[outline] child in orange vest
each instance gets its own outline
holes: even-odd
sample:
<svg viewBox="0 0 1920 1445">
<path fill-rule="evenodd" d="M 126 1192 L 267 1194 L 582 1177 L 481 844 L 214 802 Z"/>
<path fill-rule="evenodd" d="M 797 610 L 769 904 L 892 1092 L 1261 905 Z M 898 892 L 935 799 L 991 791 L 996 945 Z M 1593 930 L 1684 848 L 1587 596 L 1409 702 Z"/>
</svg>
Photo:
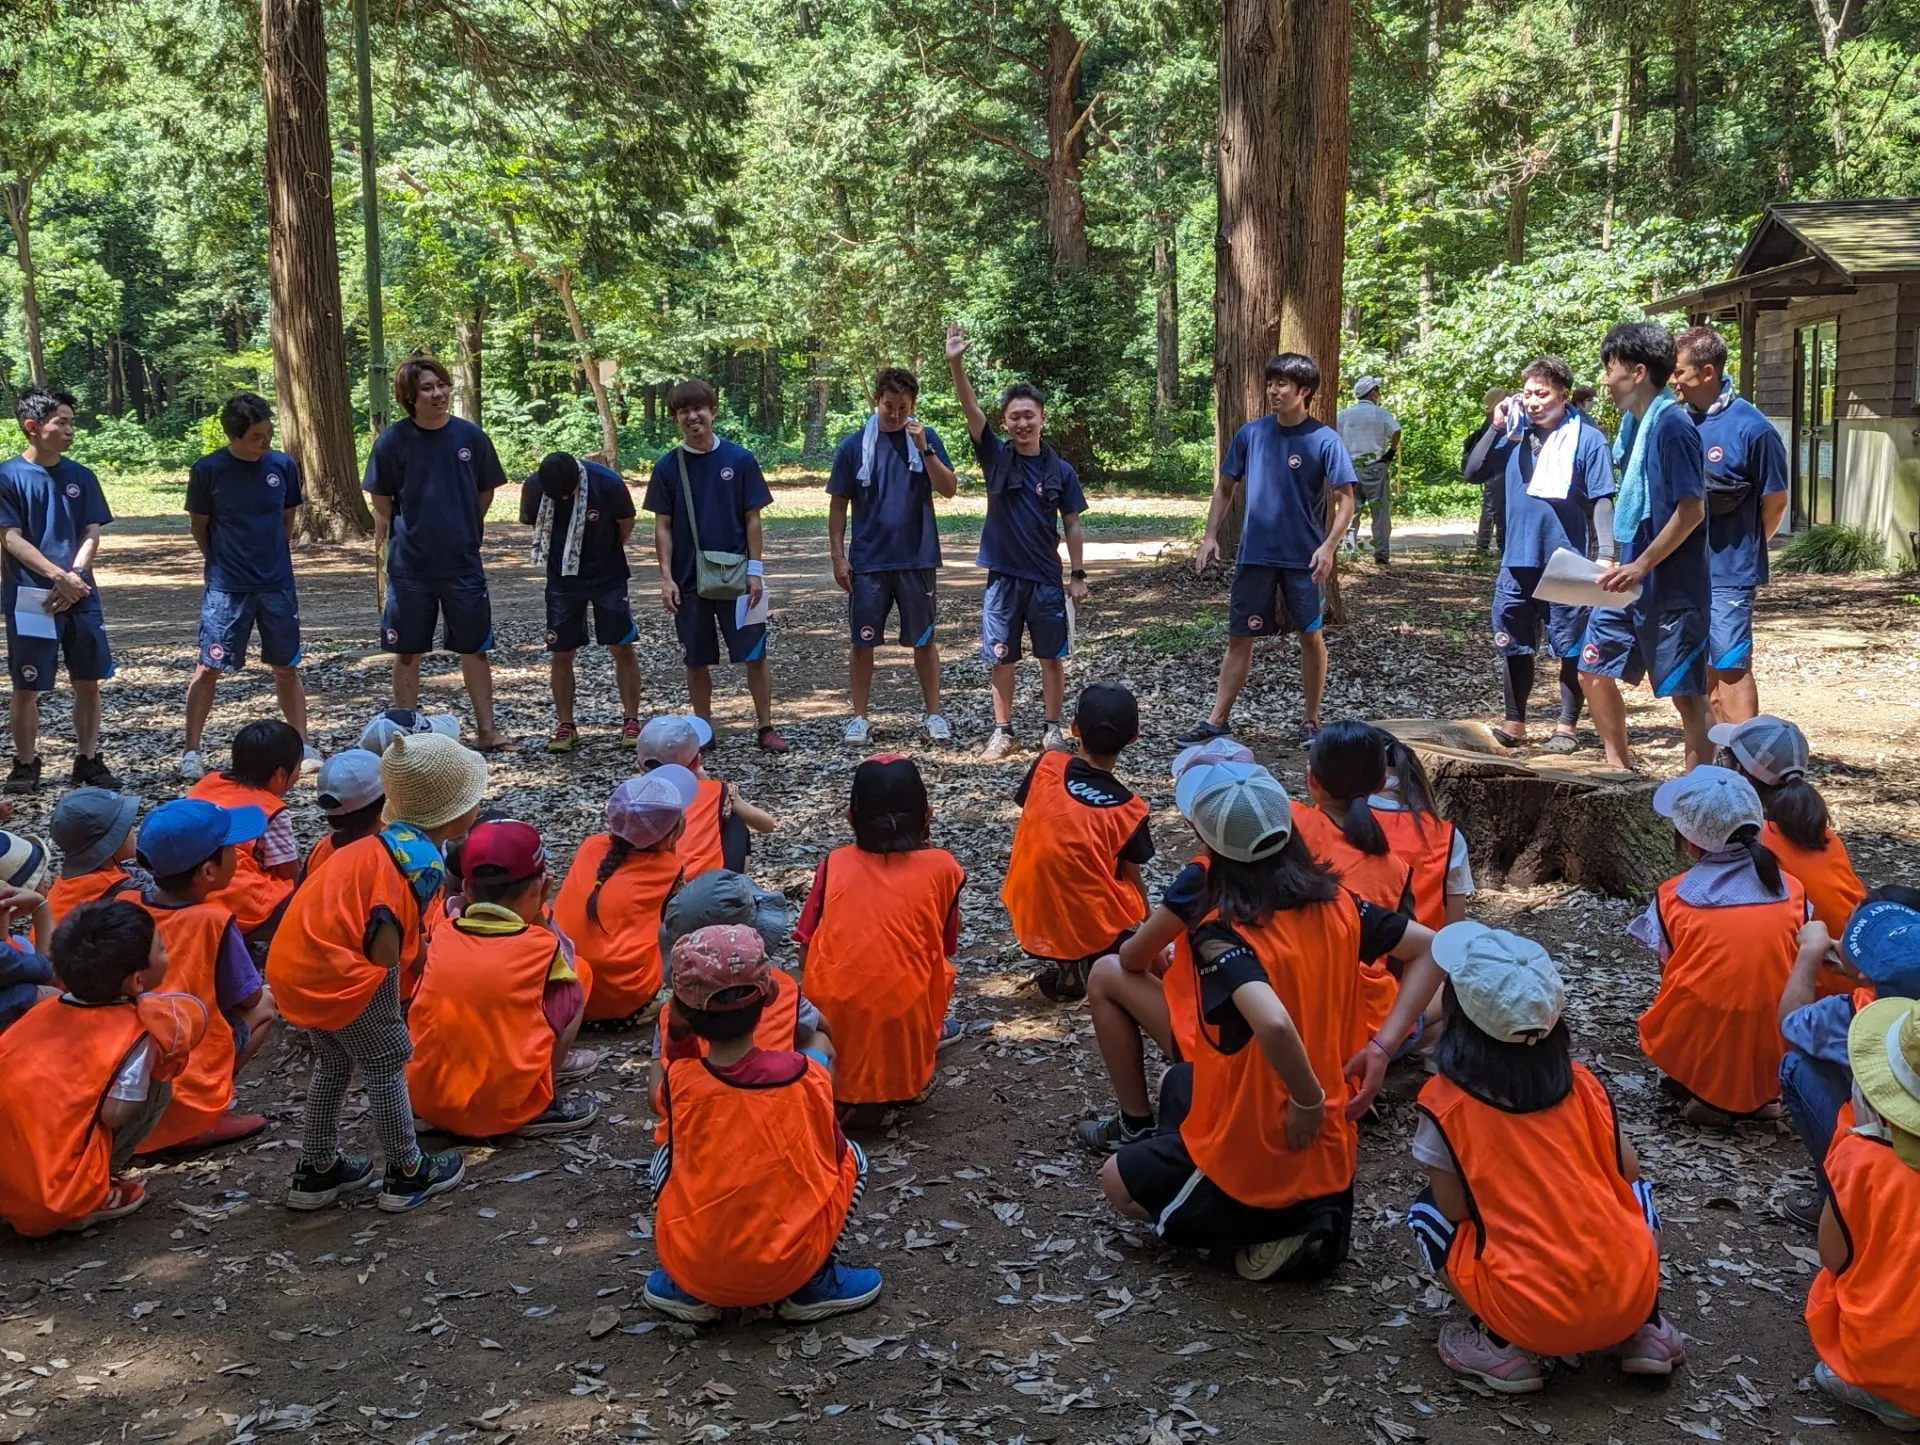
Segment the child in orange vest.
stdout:
<svg viewBox="0 0 1920 1445">
<path fill-rule="evenodd" d="M 1410 865 L 1414 918 L 1424 926 L 1434 931 L 1465 918 L 1467 900 L 1476 893 L 1467 840 L 1457 826 L 1440 816 L 1429 779 L 1417 755 L 1394 735 L 1376 728 L 1385 752 L 1386 778 L 1382 788 L 1368 797 L 1369 808 L 1395 855 Z"/>
<path fill-rule="evenodd" d="M 573 1132 L 592 1126 L 598 1112 L 593 1100 L 559 1096 L 559 1085 L 585 1074 L 569 1067 L 570 1052 L 584 1016 L 586 996 L 566 945 L 547 925 L 545 908 L 552 882 L 540 834 L 524 822 L 506 820 L 476 824 L 461 849 L 466 901 L 463 912 L 430 940 L 422 982 L 407 1019 L 415 1050 L 406 1074 L 414 1115 L 451 1134 L 478 1138 L 510 1133 L 530 1137 Z M 584 1073 L 600 1062 L 593 1054 Z"/>
<path fill-rule="evenodd" d="M 340 750 L 323 763 L 316 778 L 316 800 L 329 825 L 330 832 L 313 846 L 301 868 L 301 879 L 309 876 L 339 849 L 379 831 L 384 803 L 379 756 L 360 747 Z"/>
<path fill-rule="evenodd" d="M 1064 1002 L 1086 997 L 1086 973 L 1096 958 L 1114 951 L 1139 925 L 1148 908 L 1140 870 L 1154 855 L 1146 805 L 1112 774 L 1120 752 L 1138 736 L 1138 705 L 1132 693 L 1118 684 L 1096 683 L 1082 691 L 1071 727 L 1085 754 L 1080 758 L 1058 750 L 1041 751 L 1014 797 L 1023 809 L 1015 831 L 1001 898 L 1023 951 L 1043 964 L 1034 983 L 1049 1001 Z"/>
<path fill-rule="evenodd" d="M 54 926 L 82 903 L 102 898 L 132 877 L 146 881 L 133 862 L 137 849 L 134 821 L 142 801 L 137 797 L 100 788 L 78 788 L 63 796 L 56 805 L 49 827 L 50 839 L 63 856 L 60 874 L 47 896 Z"/>
<path fill-rule="evenodd" d="M 1434 1077 L 1422 1087 L 1413 1155 L 1430 1180 L 1407 1214 L 1428 1270 L 1446 1280 L 1473 1316 L 1442 1327 L 1437 1349 L 1447 1367 L 1507 1395 L 1543 1389 L 1546 1360 L 1617 1348 L 1626 1374 L 1665 1376 L 1685 1360 L 1684 1337 L 1659 1311 L 1659 1220 L 1632 1145 L 1620 1128 L 1605 1086 L 1571 1055 L 1561 976 L 1545 950 L 1531 940 L 1468 921 L 1445 927 L 1432 942 L 1433 957 L 1448 977 Z"/>
<path fill-rule="evenodd" d="M 237 1142 L 265 1130 L 265 1116 L 230 1112 L 236 1075 L 256 1056 L 280 1015 L 230 910 L 221 904 L 236 871 L 238 851 L 259 837 L 267 822 L 261 810 L 249 805 L 228 809 L 199 798 L 169 801 L 150 812 L 140 831 L 140 860 L 153 878 L 148 886 L 127 885 L 127 896 L 145 905 L 166 939 L 171 965 L 166 987 L 195 995 L 208 1010 L 208 1034 L 189 1067 L 175 1083 L 172 1107 L 140 1147 L 144 1153 L 179 1147 L 200 1149 Z"/>
<path fill-rule="evenodd" d="M 656 1200 L 654 1234 L 661 1265 L 647 1279 L 643 1298 L 654 1309 L 690 1324 L 716 1321 L 723 1309 L 773 1304 L 783 1321 L 812 1322 L 864 1307 L 881 1293 L 880 1272 L 838 1265 L 833 1253 L 863 1189 L 867 1160 L 835 1123 L 833 1083 L 824 1064 L 801 1053 L 757 1046 L 754 1031 L 775 990 L 761 937 L 750 927 L 724 924 L 701 929 L 676 942 L 671 955 L 674 1027 L 669 1030 L 664 1091 L 667 1141 L 654 1156 L 650 1177 Z"/>
<path fill-rule="evenodd" d="M 703 760 L 714 739 L 710 722 L 696 714 L 655 716 L 641 729 L 637 752 L 643 774 L 663 765 L 676 764 L 689 770 L 698 782 L 698 793 L 685 810 L 685 827 L 676 846 L 689 880 L 718 867 L 744 873 L 751 844 L 750 833 L 770 834 L 778 827 L 775 818 L 767 811 L 741 798 L 736 786 L 708 773 Z"/>
<path fill-rule="evenodd" d="M 1191 1059 L 1170 1069 L 1162 1082 L 1157 1133 L 1125 1144 L 1102 1165 L 1101 1186 L 1112 1205 L 1179 1247 L 1235 1251 L 1235 1271 L 1249 1280 L 1318 1278 L 1333 1272 L 1349 1253 L 1358 1145 L 1342 1064 L 1367 1038 L 1360 965 L 1388 954 L 1432 970 L 1427 929 L 1345 891 L 1295 833 L 1286 790 L 1264 769 L 1248 763 L 1209 763 L 1187 768 L 1176 789 L 1176 801 L 1208 848 L 1207 887 L 1200 924 L 1177 941 L 1166 984 L 1169 1007 L 1191 1012 Z"/>
<path fill-rule="evenodd" d="M 20 834 L 0 830 L 0 1029 L 7 1028 L 43 997 L 55 993 L 53 967 L 46 954 L 53 928 L 50 907 L 45 894 L 50 867 L 46 845 Z"/>
<path fill-rule="evenodd" d="M 960 1022 L 946 1016 L 956 974 L 950 957 L 958 950 L 958 899 L 967 875 L 952 855 L 929 841 L 932 812 L 924 782 L 912 760 L 896 755 L 877 755 L 856 767 L 847 817 L 856 841 L 833 851 L 820 864 L 793 936 L 798 944 L 807 994 L 832 1023 L 836 1050 L 834 1094 L 843 1105 L 872 1106 L 924 1099 L 932 1090 L 936 1050 L 960 1038 Z"/>
<path fill-rule="evenodd" d="M 1884 996 L 1861 1009 L 1848 1030 L 1855 1122 L 1835 1138 L 1824 1165 L 1831 1192 L 1819 1224 L 1818 1250 L 1822 1267 L 1811 1286 L 1804 1315 L 1820 1359 L 1813 1380 L 1827 1394 L 1902 1432 L 1920 1432 L 1920 1309 L 1920 1252 L 1913 1247 L 1920 1228 L 1920 1000 Z"/>
<path fill-rule="evenodd" d="M 1741 1118 L 1780 1118 L 1779 1078 L 1784 1046 L 1779 1023 L 1779 1000 L 1800 953 L 1823 958 L 1829 945 L 1825 929 L 1802 932 L 1809 915 L 1805 891 L 1759 840 L 1764 819 L 1759 800 L 1749 782 L 1731 770 L 1702 765 L 1661 785 L 1651 801 L 1656 813 L 1671 820 L 1693 868 L 1661 885 L 1645 913 L 1627 930 L 1662 958 L 1661 987 L 1639 1022 L 1643 1052 L 1661 1070 L 1663 1087 L 1682 1100 L 1682 1116 L 1693 1124 L 1724 1127 Z"/>
<path fill-rule="evenodd" d="M 192 996 L 154 993 L 169 970 L 165 942 L 148 913 L 128 901 L 82 904 L 62 923 L 50 946 L 67 993 L 41 1001 L 0 1042 L 0 1199 L 0 1214 L 18 1233 L 34 1237 L 86 1227 L 133 1213 L 147 1200 L 144 1183 L 124 1176 L 143 1137 L 158 1123 L 171 1101 L 171 1086 L 203 1037 L 208 1015 Z"/>
<path fill-rule="evenodd" d="M 268 972 L 286 1020 L 311 1031 L 315 1068 L 307 1090 L 303 1148 L 286 1201 L 290 1209 L 321 1209 L 372 1177 L 373 1163 L 367 1156 L 342 1154 L 338 1146 L 339 1116 L 356 1066 L 362 1077 L 386 1165 L 378 1206 L 392 1212 L 412 1209 L 461 1183 L 465 1166 L 460 1152 L 423 1153 L 415 1137 L 405 1069 L 413 1050 L 400 1002 L 402 970 L 418 973 L 424 915 L 437 905 L 446 881 L 442 847 L 471 828 L 486 788 L 486 759 L 440 733 L 397 736 L 380 758 L 388 822 L 377 834 L 342 848 L 296 892 L 269 952 Z"/>
<path fill-rule="evenodd" d="M 607 802 L 608 831 L 585 838 L 576 851 L 552 911 L 557 926 L 573 945 L 586 988 L 586 1021 L 596 1031 L 617 1032 L 643 1026 L 657 1017 L 662 980 L 661 912 L 681 882 L 684 864 L 675 847 L 683 832 L 685 811 L 697 794 L 697 781 L 687 768 L 667 763 L 620 785 Z"/>
<path fill-rule="evenodd" d="M 277 719 L 250 722 L 233 739 L 229 769 L 205 776 L 190 789 L 189 796 L 228 808 L 257 807 L 266 819 L 265 831 L 239 849 L 233 874 L 213 900 L 230 910 L 257 959 L 262 961 L 299 873 L 300 857 L 285 796 L 298 781 L 306 749 L 302 738 L 288 723 Z"/>
</svg>

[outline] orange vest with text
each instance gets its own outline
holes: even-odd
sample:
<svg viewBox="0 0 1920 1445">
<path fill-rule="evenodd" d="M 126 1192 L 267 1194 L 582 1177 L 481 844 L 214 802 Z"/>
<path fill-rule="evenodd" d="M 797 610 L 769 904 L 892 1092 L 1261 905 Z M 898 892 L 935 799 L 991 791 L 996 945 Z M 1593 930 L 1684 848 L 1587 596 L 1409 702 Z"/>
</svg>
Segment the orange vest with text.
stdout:
<svg viewBox="0 0 1920 1445">
<path fill-rule="evenodd" d="M 1110 951 L 1122 933 L 1139 925 L 1145 908 L 1140 890 L 1118 874 L 1121 854 L 1149 813 L 1148 804 L 1137 796 L 1118 806 L 1096 807 L 1077 801 L 1071 794 L 1065 777 L 1072 755 L 1049 750 L 1036 763 L 1014 836 L 1001 897 L 1022 950 L 1035 958 L 1074 961 Z"/>
<path fill-rule="evenodd" d="M 103 899 L 117 888 L 130 882 L 129 876 L 119 863 L 108 862 L 99 868 L 77 877 L 56 879 L 46 895 L 55 927 L 71 912 L 83 904 Z"/>
<path fill-rule="evenodd" d="M 1405 911 L 1413 879 L 1413 867 L 1392 849 L 1390 834 L 1388 852 L 1378 855 L 1364 853 L 1348 841 L 1337 823 L 1318 809 L 1298 801 L 1291 803 L 1295 829 L 1317 861 L 1334 872 L 1346 889 L 1357 897 L 1391 911 Z M 1384 959 L 1359 965 L 1362 976 L 1363 1008 L 1370 1035 L 1384 1025 L 1397 999 L 1398 981 Z"/>
<path fill-rule="evenodd" d="M 1818 1355 L 1844 1380 L 1916 1415 L 1920 1412 L 1920 1248 L 1920 1172 L 1902 1162 L 1888 1143 L 1848 1131 L 1838 1135 L 1823 1164 L 1835 1212 L 1843 1222 L 1852 1260 L 1839 1275 L 1824 1268 L 1813 1278 L 1804 1317 Z"/>
<path fill-rule="evenodd" d="M 1189 928 L 1182 931 L 1174 941 L 1173 961 L 1160 980 L 1168 1012 L 1170 1031 L 1181 1061 L 1193 1059 L 1200 1035 L 1197 976 L 1191 950 Z M 1190 861 L 1204 868 L 1208 867 L 1210 855 L 1203 852 Z"/>
<path fill-rule="evenodd" d="M 386 974 L 366 953 L 368 936 L 378 910 L 391 915 L 400 928 L 399 960 L 402 979 L 419 980 L 422 945 L 422 911 L 382 838 L 376 833 L 340 849 L 323 869 L 310 877 L 294 896 L 270 945 L 265 972 L 282 1015 L 291 1026 L 336 1031 L 360 1017 Z M 403 998 L 413 991 L 403 986 Z"/>
<path fill-rule="evenodd" d="M 1271 986 L 1293 1021 L 1327 1100 L 1321 1130 L 1309 1149 L 1296 1153 L 1285 1142 L 1288 1088 L 1254 1038 L 1232 1053 L 1223 1052 L 1220 1030 L 1200 1016 L 1196 987 L 1192 1103 L 1178 1130 L 1196 1167 L 1236 1202 L 1269 1210 L 1349 1190 L 1353 1184 L 1357 1158 L 1357 1128 L 1344 1112 L 1349 1093 L 1343 1065 L 1370 1034 L 1363 1015 L 1359 966 L 1360 924 L 1353 900 L 1342 894 L 1329 901 L 1277 912 L 1260 923 L 1234 925 L 1263 965 Z"/>
<path fill-rule="evenodd" d="M 1855 872 L 1843 840 L 1829 828 L 1824 850 L 1805 850 L 1785 837 L 1771 821 L 1764 825 L 1760 841 L 1774 853 L 1782 870 L 1800 880 L 1815 919 L 1823 923 L 1836 942 L 1842 937 L 1853 912 L 1864 900 L 1867 890 Z M 1847 992 L 1853 984 L 1835 969 L 1823 963 L 1818 972 L 1818 990 L 1822 996 Z"/>
<path fill-rule="evenodd" d="M 1516 1113 L 1481 1102 L 1445 1076 L 1434 1076 L 1422 1088 L 1418 1103 L 1445 1135 L 1469 1201 L 1470 1215 L 1454 1235 L 1446 1272 L 1468 1307 L 1494 1331 L 1536 1355 L 1566 1356 L 1603 1349 L 1630 1337 L 1651 1317 L 1660 1283 L 1658 1251 L 1639 1203 L 1622 1171 L 1615 1116 L 1605 1088 L 1584 1065 L 1573 1063 L 1573 1088 L 1564 1100 L 1532 1113 Z"/>
<path fill-rule="evenodd" d="M 162 990 L 193 995 L 205 1007 L 208 1021 L 205 1036 L 192 1053 L 185 1070 L 173 1082 L 173 1098 L 159 1122 L 138 1148 L 144 1155 L 187 1142 L 209 1129 L 226 1110 L 233 1098 L 236 1046 L 231 1026 L 219 1008 L 215 975 L 224 934 L 233 914 L 212 900 L 175 909 L 144 902 L 136 890 L 124 896 L 145 906 L 165 940 L 169 963 Z"/>
<path fill-rule="evenodd" d="M 273 876 L 259 860 L 260 839 L 236 845 L 236 868 L 231 882 L 208 900 L 230 910 L 244 933 L 249 933 L 267 921 L 295 887 L 294 879 Z M 239 783 L 221 773 L 210 773 L 194 784 L 187 795 L 226 808 L 257 805 L 271 820 L 287 809 L 283 799 L 269 791 Z"/>
<path fill-rule="evenodd" d="M 587 904 L 614 838 L 598 833 L 582 841 L 553 904 L 554 920 L 576 948 L 576 967 L 587 987 L 586 1021 L 624 1018 L 646 1007 L 660 991 L 663 975 L 660 936 L 662 910 L 679 885 L 685 860 L 676 850 L 630 850 L 600 889 L 596 903 L 597 923 L 588 915 Z"/>
<path fill-rule="evenodd" d="M 555 1035 L 543 1012 L 544 991 L 559 944 L 551 930 L 523 924 L 517 932 L 480 932 L 458 920 L 439 930 L 429 946 L 422 981 L 407 1019 L 415 1053 L 406 1070 L 413 1111 L 436 1127 L 459 1136 L 477 1138 L 509 1133 L 542 1114 L 555 1098 L 552 1071 Z"/>
<path fill-rule="evenodd" d="M 706 872 L 722 869 L 725 865 L 722 832 L 726 784 L 719 779 L 703 777 L 698 780 L 698 793 L 684 813 L 684 828 L 675 846 L 684 867 L 685 877 L 690 880 Z"/>
<path fill-rule="evenodd" d="M 1664 1072 L 1709 1106 L 1734 1114 L 1752 1113 L 1779 1096 L 1779 1069 L 1786 1048 L 1778 1024 L 1779 1001 L 1797 954 L 1797 934 L 1805 921 L 1806 895 L 1796 879 L 1784 877 L 1788 897 L 1781 901 L 1706 908 L 1691 906 L 1677 896 L 1683 874 L 1661 885 L 1657 894 L 1659 918 L 1670 947 L 1656 997 L 1638 1023 L 1643 1052 Z"/>
<path fill-rule="evenodd" d="M 803 980 L 806 995 L 832 1023 L 835 1048 L 834 1090 L 839 1101 L 852 1104 L 897 1102 L 914 1098 L 932 1079 L 939 1036 L 952 992 L 955 970 L 945 953 L 945 926 L 966 876 L 949 852 L 934 847 L 882 855 L 845 844 L 826 859 L 825 896 L 817 928 L 808 945 Z"/>
<path fill-rule="evenodd" d="M 671 1167 L 655 1203 L 654 1231 L 658 1259 L 676 1284 L 697 1298 L 723 1308 L 765 1304 L 784 1299 L 810 1280 L 829 1259 L 847 1218 L 858 1177 L 858 1157 L 841 1136 L 835 1120 L 833 1086 L 827 1070 L 815 1060 L 787 1052 L 795 1067 L 790 1083 L 739 1086 L 718 1078 L 705 1059 L 672 1061 L 666 1084 Z"/>
<path fill-rule="evenodd" d="M 767 1002 L 753 1031 L 754 1046 L 771 1053 L 795 1051 L 801 993 L 798 983 L 781 968 L 774 967 L 769 970 L 775 987 L 774 997 Z M 668 1142 L 665 1114 L 665 1094 L 663 1088 L 654 1092 L 653 1108 L 658 1119 L 654 1133 L 656 1147 Z M 664 1061 L 667 1057 L 667 1036 L 671 1007 L 662 1010 L 656 1023 L 655 1057 Z M 705 1040 L 689 1035 L 688 1040 L 703 1059 L 710 1049 Z"/>
<path fill-rule="evenodd" d="M 1394 855 L 1409 865 L 1413 892 L 1413 918 L 1435 932 L 1446 925 L 1446 884 L 1456 831 L 1452 823 L 1431 814 L 1418 816 L 1405 809 L 1374 809 L 1374 814 Z"/>
</svg>

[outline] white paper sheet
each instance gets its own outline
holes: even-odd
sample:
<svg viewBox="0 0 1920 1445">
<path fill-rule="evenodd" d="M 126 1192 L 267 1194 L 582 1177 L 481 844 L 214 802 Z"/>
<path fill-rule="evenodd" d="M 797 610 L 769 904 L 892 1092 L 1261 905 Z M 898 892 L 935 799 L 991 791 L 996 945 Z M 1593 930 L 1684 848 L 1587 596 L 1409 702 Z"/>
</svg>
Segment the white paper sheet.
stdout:
<svg viewBox="0 0 1920 1445">
<path fill-rule="evenodd" d="M 1558 548 L 1551 555 L 1533 592 L 1537 599 L 1557 603 L 1615 608 L 1625 607 L 1640 597 L 1642 589 L 1637 586 L 1623 592 L 1609 592 L 1597 586 L 1597 579 L 1611 569 L 1604 564 L 1590 560 L 1566 548 Z"/>
<path fill-rule="evenodd" d="M 743 594 L 736 599 L 736 629 L 767 622 L 770 614 L 770 592 L 763 577 L 760 599 L 757 605 L 749 606 L 748 594 Z"/>
<path fill-rule="evenodd" d="M 15 629 L 18 636 L 54 640 L 58 635 L 54 616 L 48 609 L 52 594 L 50 590 L 20 586 L 17 591 L 14 612 Z"/>
</svg>

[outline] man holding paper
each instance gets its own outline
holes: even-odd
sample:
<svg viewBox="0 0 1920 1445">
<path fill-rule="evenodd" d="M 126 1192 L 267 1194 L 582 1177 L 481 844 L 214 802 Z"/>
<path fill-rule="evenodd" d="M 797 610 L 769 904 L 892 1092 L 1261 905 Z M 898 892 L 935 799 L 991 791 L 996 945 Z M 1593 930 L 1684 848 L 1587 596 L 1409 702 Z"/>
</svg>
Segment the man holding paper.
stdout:
<svg viewBox="0 0 1920 1445">
<path fill-rule="evenodd" d="M 1711 586 L 1705 517 L 1704 452 L 1697 429 L 1666 386 L 1675 366 L 1674 342 L 1665 328 L 1646 321 L 1613 326 L 1602 342 L 1603 380 L 1623 419 L 1613 452 L 1623 466 L 1613 519 L 1620 546 L 1620 563 L 1598 580 L 1603 591 L 1622 595 L 1624 606 L 1592 610 L 1580 656 L 1581 681 L 1610 766 L 1632 769 L 1620 681 L 1634 684 L 1645 676 L 1657 696 L 1671 699 L 1683 723 L 1687 769 L 1711 762 L 1711 713 L 1706 696 Z"/>
<path fill-rule="evenodd" d="M 8 793 L 32 792 L 40 785 L 42 764 L 36 745 L 39 695 L 50 687 L 63 656 L 74 693 L 73 722 L 78 752 L 71 771 L 71 785 L 116 789 L 119 783 L 100 757 L 101 703 L 99 683 L 114 673 L 100 601 L 89 569 L 99 543 L 99 529 L 113 519 L 95 474 L 64 456 L 74 440 L 75 396 L 36 385 L 20 393 L 16 413 L 28 442 L 20 455 L 0 465 L 0 529 L 5 559 L 0 566 L 0 603 L 5 609 L 9 672 L 12 683 L 10 717 L 15 759 L 3 786 Z"/>
<path fill-rule="evenodd" d="M 1505 488 L 1502 563 L 1493 592 L 1492 621 L 1495 646 L 1501 655 L 1506 725 L 1493 733 L 1503 745 L 1519 748 L 1527 742 L 1527 708 L 1535 677 L 1536 650 L 1543 622 L 1550 653 L 1559 662 L 1560 708 L 1557 724 L 1542 751 L 1558 754 L 1574 752 L 1582 698 L 1578 658 L 1587 621 L 1586 607 L 1537 598 L 1535 592 L 1551 555 L 1563 548 L 1585 559 L 1596 551 L 1608 557 L 1613 549 L 1611 521 L 1614 479 L 1605 435 L 1569 404 L 1573 373 L 1561 357 L 1542 356 L 1523 369 L 1521 393 L 1496 403 L 1491 422 L 1468 455 L 1464 470 L 1468 480 Z"/>
</svg>

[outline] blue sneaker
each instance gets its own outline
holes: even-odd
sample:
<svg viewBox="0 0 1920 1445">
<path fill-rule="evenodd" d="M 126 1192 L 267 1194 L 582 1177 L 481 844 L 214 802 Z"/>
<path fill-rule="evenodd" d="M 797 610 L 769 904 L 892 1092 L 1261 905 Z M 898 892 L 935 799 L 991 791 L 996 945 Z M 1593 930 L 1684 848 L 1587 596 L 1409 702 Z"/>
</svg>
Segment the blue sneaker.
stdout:
<svg viewBox="0 0 1920 1445">
<path fill-rule="evenodd" d="M 956 1017 L 948 1016 L 943 1022 L 936 1048 L 943 1049 L 957 1042 L 963 1037 L 965 1030 L 963 1023 Z"/>
<path fill-rule="evenodd" d="M 388 1165 L 378 1197 L 378 1209 L 388 1212 L 404 1212 L 418 1207 L 434 1196 L 455 1188 L 464 1180 L 464 1160 L 459 1150 L 450 1150 L 438 1153 L 423 1152 L 416 1166 L 410 1172 Z"/>
<path fill-rule="evenodd" d="M 648 1276 L 643 1293 L 644 1302 L 650 1307 L 677 1320 L 693 1324 L 712 1323 L 720 1318 L 720 1310 L 692 1296 L 678 1286 L 664 1268 L 657 1268 Z"/>
<path fill-rule="evenodd" d="M 810 1322 L 861 1309 L 873 1302 L 881 1293 L 882 1277 L 877 1269 L 842 1267 L 830 1261 L 813 1279 L 777 1306 L 777 1313 L 782 1320 L 793 1322 Z"/>
</svg>

